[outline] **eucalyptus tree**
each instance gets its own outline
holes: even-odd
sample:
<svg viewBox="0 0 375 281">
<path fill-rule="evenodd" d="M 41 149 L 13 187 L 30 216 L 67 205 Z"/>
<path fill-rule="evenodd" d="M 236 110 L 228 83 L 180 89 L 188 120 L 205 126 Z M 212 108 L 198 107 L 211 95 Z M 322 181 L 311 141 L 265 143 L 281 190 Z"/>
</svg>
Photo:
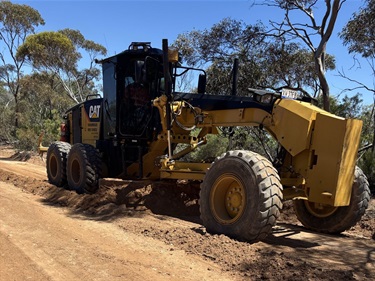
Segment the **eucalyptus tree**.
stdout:
<svg viewBox="0 0 375 281">
<path fill-rule="evenodd" d="M 173 44 L 174 48 L 178 49 L 186 63 L 189 65 L 206 68 L 209 79 L 208 78 L 207 92 L 219 94 L 230 94 L 231 70 L 235 59 L 239 59 L 240 76 L 238 78 L 238 95 L 247 95 L 247 88 L 263 85 L 264 78 L 257 62 L 258 59 L 264 51 L 265 41 L 261 33 L 264 27 L 260 24 L 254 25 L 248 25 L 241 21 L 226 18 L 214 25 L 210 29 L 200 30 L 194 30 L 183 34 L 179 34 L 176 40 Z"/>
<path fill-rule="evenodd" d="M 375 142 L 374 133 L 375 129 L 374 114 L 374 105 L 368 105 L 364 107 L 363 112 L 361 118 L 363 121 L 362 139 L 362 143 L 364 144 L 363 148 L 359 150 L 359 165 L 368 178 L 370 185 L 371 190 L 372 188 L 372 193 L 375 194 L 375 157 L 374 140 Z M 367 149 L 372 147 L 372 149 Z"/>
<path fill-rule="evenodd" d="M 97 93 L 94 82 L 100 77 L 100 70 L 95 66 L 94 61 L 96 56 L 102 56 L 106 55 L 106 50 L 103 46 L 85 38 L 78 30 L 65 29 L 55 32 L 52 31 L 39 33 L 28 36 L 23 44 L 19 47 L 16 55 L 17 59 L 27 61 L 35 70 L 46 72 L 55 77 L 59 80 L 66 94 L 76 103 L 83 102 L 88 95 Z M 79 62 L 85 54 L 88 58 L 84 68 L 80 68 Z"/>
<path fill-rule="evenodd" d="M 375 77 L 375 4 L 375 0 L 366 0 L 364 6 L 358 11 L 353 14 L 351 19 L 347 23 L 341 31 L 340 36 L 344 43 L 348 48 L 349 53 L 354 55 L 358 54 L 365 59 L 370 67 L 373 76 Z M 374 98 L 374 102 L 368 112 L 371 121 L 365 129 L 372 128 L 370 135 L 372 135 L 372 147 L 373 157 L 375 154 L 375 91 L 374 85 L 369 85 L 357 80 L 347 77 L 342 73 L 345 78 L 353 82 L 356 86 L 348 90 L 365 90 L 372 93 Z M 375 81 L 374 77 L 373 81 Z"/>
<path fill-rule="evenodd" d="M 11 3 L 10 1 L 0 1 L 0 78 L 0 82 L 3 82 L 9 93 L 11 93 L 15 106 L 15 112 L 14 125 L 18 128 L 19 110 L 18 105 L 20 89 L 20 81 L 23 75 L 22 71 L 25 60 L 16 58 L 16 53 L 18 48 L 25 40 L 28 35 L 35 33 L 35 28 L 40 25 L 44 25 L 44 21 L 38 11 L 29 6 Z"/>
<path fill-rule="evenodd" d="M 316 74 L 319 80 L 319 86 L 323 99 L 323 108 L 329 111 L 330 107 L 329 97 L 330 95 L 330 88 L 325 74 L 327 70 L 327 55 L 326 48 L 333 32 L 340 9 L 346 0 L 325 0 L 323 8 L 321 4 L 324 1 L 313 0 L 273 0 L 271 1 L 264 1 L 263 5 L 278 7 L 284 11 L 284 19 L 280 22 L 270 21 L 272 28 L 269 33 L 273 36 L 280 37 L 294 41 L 298 40 L 304 44 L 310 51 L 314 60 Z M 297 14 L 302 15 L 298 20 L 293 20 Z M 315 12 L 318 12 L 320 20 L 316 17 Z"/>
<path fill-rule="evenodd" d="M 316 96 L 320 89 L 318 76 L 315 71 L 315 62 L 310 50 L 302 47 L 299 43 L 286 41 L 284 37 L 269 36 L 264 25 L 260 23 L 253 25 L 247 24 L 243 21 L 226 18 L 214 25 L 210 29 L 196 30 L 179 35 L 173 44 L 181 53 L 187 64 L 205 67 L 209 76 L 207 90 L 209 92 L 220 94 L 231 94 L 231 72 L 235 58 L 239 59 L 238 95 L 245 95 L 249 93 L 247 88 L 266 88 L 278 91 L 285 87 L 301 91 L 306 94 Z M 333 57 L 327 55 L 325 60 L 327 69 L 335 69 L 335 62 Z"/>
<path fill-rule="evenodd" d="M 345 45 L 348 46 L 349 53 L 354 53 L 361 54 L 365 58 L 375 58 L 375 20 L 374 22 L 375 14 L 375 0 L 365 0 L 365 5 L 358 11 L 354 12 L 351 19 L 347 23 L 342 30 L 340 36 L 343 40 Z"/>
</svg>

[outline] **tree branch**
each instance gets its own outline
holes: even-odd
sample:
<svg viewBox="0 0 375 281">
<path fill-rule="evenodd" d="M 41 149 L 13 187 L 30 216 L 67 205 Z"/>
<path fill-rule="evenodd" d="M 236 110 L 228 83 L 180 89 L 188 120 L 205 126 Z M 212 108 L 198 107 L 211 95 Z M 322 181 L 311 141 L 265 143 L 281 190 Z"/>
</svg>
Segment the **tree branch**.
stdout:
<svg viewBox="0 0 375 281">
<path fill-rule="evenodd" d="M 344 70 L 342 70 L 338 72 L 339 74 L 338 76 L 343 78 L 358 85 L 359 86 L 351 88 L 347 88 L 341 91 L 343 92 L 341 93 L 348 92 L 360 89 L 364 89 L 375 94 L 375 89 L 369 87 L 363 83 L 358 81 L 359 80 L 352 79 L 345 75 L 345 74 Z"/>
</svg>

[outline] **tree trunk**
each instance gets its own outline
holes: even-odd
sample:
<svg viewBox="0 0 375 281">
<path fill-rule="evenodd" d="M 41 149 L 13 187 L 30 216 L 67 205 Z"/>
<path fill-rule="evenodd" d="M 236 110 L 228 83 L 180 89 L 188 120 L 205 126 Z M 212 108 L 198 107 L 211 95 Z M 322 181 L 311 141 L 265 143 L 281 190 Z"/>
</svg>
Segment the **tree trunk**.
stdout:
<svg viewBox="0 0 375 281">
<path fill-rule="evenodd" d="M 314 58 L 315 62 L 316 72 L 318 76 L 319 81 L 323 99 L 323 109 L 329 112 L 330 110 L 330 106 L 329 97 L 330 93 L 329 92 L 329 85 L 325 75 L 324 56 L 323 54 L 319 55 L 315 54 Z"/>
<path fill-rule="evenodd" d="M 18 118 L 19 120 L 19 111 L 18 96 L 17 94 L 14 95 L 15 105 L 15 119 L 14 121 L 15 129 L 18 129 L 19 125 Z"/>
</svg>

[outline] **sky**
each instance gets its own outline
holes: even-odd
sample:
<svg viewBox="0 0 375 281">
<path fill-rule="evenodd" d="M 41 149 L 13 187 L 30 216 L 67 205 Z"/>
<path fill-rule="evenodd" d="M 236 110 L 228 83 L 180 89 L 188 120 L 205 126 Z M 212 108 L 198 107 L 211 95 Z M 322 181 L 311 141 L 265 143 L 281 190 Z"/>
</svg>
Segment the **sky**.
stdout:
<svg viewBox="0 0 375 281">
<path fill-rule="evenodd" d="M 283 13 L 280 9 L 259 5 L 252 5 L 255 0 L 208 0 L 204 1 L 192 0 L 188 1 L 178 0 L 161 1 L 157 0 L 140 0 L 136 1 L 122 0 L 113 1 L 93 0 L 79 1 L 29 0 L 27 1 L 12 1 L 13 3 L 26 4 L 39 11 L 46 24 L 37 28 L 37 32 L 48 31 L 55 31 L 66 28 L 79 30 L 85 38 L 100 44 L 107 48 L 107 56 L 114 55 L 128 48 L 131 42 L 151 42 L 152 46 L 161 48 L 163 38 L 167 38 L 170 44 L 176 39 L 179 34 L 195 30 L 209 29 L 215 24 L 228 17 L 234 19 L 243 21 L 248 24 L 254 24 L 258 21 L 268 24 L 269 20 L 282 21 Z M 334 55 L 336 59 L 336 71 L 328 72 L 327 76 L 330 86 L 331 94 L 343 96 L 342 90 L 355 87 L 355 85 L 338 76 L 337 70 L 343 70 L 350 77 L 360 81 L 372 88 L 375 88 L 372 72 L 366 67 L 366 63 L 362 62 L 362 69 L 353 68 L 353 59 L 338 37 L 338 33 L 351 17 L 363 4 L 363 0 L 347 0 L 340 11 L 333 34 L 327 46 L 328 53 Z M 361 90 L 362 95 L 365 105 L 374 103 L 372 93 Z M 317 0 L 321 6 L 313 12 L 319 22 L 324 11 L 324 0 Z"/>
</svg>

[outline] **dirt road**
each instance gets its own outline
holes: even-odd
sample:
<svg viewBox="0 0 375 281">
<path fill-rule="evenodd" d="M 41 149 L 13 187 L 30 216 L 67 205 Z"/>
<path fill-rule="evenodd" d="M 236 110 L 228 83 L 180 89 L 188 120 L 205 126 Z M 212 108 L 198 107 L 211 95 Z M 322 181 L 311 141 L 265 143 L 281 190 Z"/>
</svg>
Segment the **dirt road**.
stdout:
<svg viewBox="0 0 375 281">
<path fill-rule="evenodd" d="M 63 209 L 57 209 L 37 201 L 35 197 L 16 189 L 11 185 L 1 183 L 0 210 L 1 223 L 0 227 L 1 251 L 0 280 L 24 280 L 28 279 L 39 280 L 181 280 L 207 280 L 211 278 L 225 278 L 218 266 L 197 256 L 186 254 L 183 250 L 174 249 L 170 246 L 152 238 L 140 236 L 123 230 L 116 224 L 87 219 L 83 217 L 72 217 Z"/>
<path fill-rule="evenodd" d="M 225 236 L 208 234 L 200 224 L 197 202 L 194 192 L 186 192 L 190 187 L 163 183 L 153 184 L 148 183 L 103 181 L 99 193 L 94 195 L 79 195 L 74 192 L 54 187 L 47 183 L 44 166 L 29 162 L 13 161 L 22 158 L 11 157 L 2 149 L 0 158 L 0 280 L 261 280 L 372 280 L 375 275 L 375 241 L 372 236 L 375 219 L 375 209 L 373 199 L 368 213 L 359 226 L 341 236 L 323 235 L 306 231 L 291 218 L 287 208 L 280 222 L 266 241 L 254 244 L 236 241 Z"/>
</svg>

